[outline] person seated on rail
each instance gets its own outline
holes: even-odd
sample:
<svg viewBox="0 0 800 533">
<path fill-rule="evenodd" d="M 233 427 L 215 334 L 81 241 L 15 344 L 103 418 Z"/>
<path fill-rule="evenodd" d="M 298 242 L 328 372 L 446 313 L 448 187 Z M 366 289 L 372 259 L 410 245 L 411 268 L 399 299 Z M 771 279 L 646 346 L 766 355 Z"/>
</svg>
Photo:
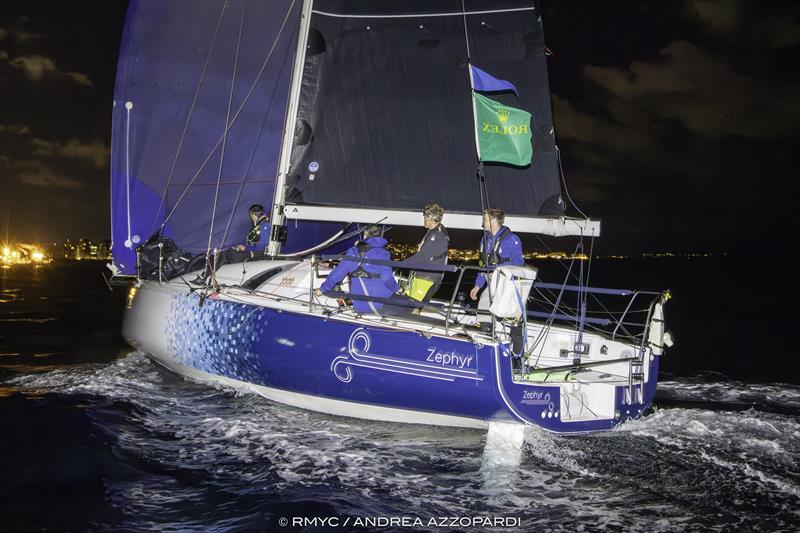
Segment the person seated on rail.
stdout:
<svg viewBox="0 0 800 533">
<path fill-rule="evenodd" d="M 259 204 L 253 204 L 248 211 L 252 225 L 246 237 L 245 242 L 224 250 L 216 255 L 213 271 L 217 270 L 221 265 L 240 262 L 258 257 L 263 257 L 269 241 L 270 231 L 270 224 L 264 212 L 263 206 Z M 194 283 L 205 284 L 213 272 L 210 258 L 206 263 L 205 272 L 196 279 Z"/>
<path fill-rule="evenodd" d="M 386 250 L 387 240 L 382 237 L 382 228 L 377 225 L 370 225 L 363 232 L 363 240 L 347 250 L 345 256 L 360 258 L 359 260 L 342 259 L 329 275 L 325 281 L 315 292 L 318 297 L 330 292 L 349 275 L 350 279 L 350 291 L 353 296 L 353 309 L 359 313 L 371 313 L 385 315 L 409 314 L 413 307 L 405 305 L 411 301 L 407 298 L 396 294 L 399 288 L 390 266 L 361 261 L 365 259 L 374 259 L 391 261 L 390 253 Z M 359 295 L 391 299 L 397 301 L 397 305 L 359 299 Z"/>
</svg>

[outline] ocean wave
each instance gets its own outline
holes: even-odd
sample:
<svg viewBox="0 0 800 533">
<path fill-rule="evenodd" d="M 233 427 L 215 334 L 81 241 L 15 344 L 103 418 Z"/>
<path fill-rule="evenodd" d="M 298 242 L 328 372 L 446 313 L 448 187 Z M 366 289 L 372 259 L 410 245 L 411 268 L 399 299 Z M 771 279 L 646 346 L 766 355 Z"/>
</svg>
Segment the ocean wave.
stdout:
<svg viewBox="0 0 800 533">
<path fill-rule="evenodd" d="M 800 385 L 785 383 L 748 383 L 736 381 L 720 381 L 710 382 L 689 378 L 679 381 L 662 381 L 658 383 L 657 400 L 664 400 L 690 402 L 710 402 L 743 406 L 754 406 L 759 408 L 774 409 L 782 411 L 793 411 L 800 415 Z"/>
<path fill-rule="evenodd" d="M 763 523 L 785 530 L 800 520 L 800 425 L 796 417 L 752 409 L 738 411 L 686 408 L 663 408 L 606 434 L 564 438 L 533 427 L 494 425 L 489 431 L 394 424 L 329 416 L 272 403 L 244 388 L 211 387 L 184 380 L 136 352 L 109 364 L 65 368 L 13 378 L 9 384 L 23 394 L 91 395 L 96 400 L 88 410 L 96 426 L 109 437 L 116 457 L 141 474 L 108 483 L 109 498 L 126 512 L 126 525 L 132 529 L 153 527 L 153 517 L 175 529 L 193 531 L 244 523 L 267 510 L 263 501 L 312 506 L 320 512 L 359 515 L 402 516 L 412 510 L 420 516 L 496 515 L 521 517 L 525 528 L 574 531 L 587 523 L 598 529 L 673 531 L 706 529 L 718 524 L 747 529 Z M 702 389 L 691 383 L 667 382 L 666 388 L 684 396 L 706 394 L 717 385 Z M 724 501 L 731 511 L 724 516 L 709 516 L 706 501 Z M 780 394 L 780 387 L 760 389 L 759 394 Z"/>
</svg>

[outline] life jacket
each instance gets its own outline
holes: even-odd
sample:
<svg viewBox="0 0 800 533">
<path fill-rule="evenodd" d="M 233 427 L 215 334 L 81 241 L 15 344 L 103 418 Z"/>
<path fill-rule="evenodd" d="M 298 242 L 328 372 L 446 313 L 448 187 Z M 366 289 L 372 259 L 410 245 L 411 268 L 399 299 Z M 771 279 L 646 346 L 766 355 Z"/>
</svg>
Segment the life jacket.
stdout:
<svg viewBox="0 0 800 533">
<path fill-rule="evenodd" d="M 448 244 L 450 240 L 449 234 L 444 226 L 440 223 L 438 226 L 430 230 L 426 233 L 418 246 L 417 252 L 422 248 L 428 237 L 432 232 L 438 232 L 442 233 Z M 447 264 L 448 255 L 446 251 L 438 255 L 431 258 L 431 262 L 438 263 L 443 260 L 443 264 Z"/>
<path fill-rule="evenodd" d="M 509 236 L 511 230 L 507 227 L 503 227 L 496 236 L 490 253 L 487 258 L 488 262 L 488 266 L 495 266 L 510 261 L 511 257 L 503 257 L 498 254 L 503 240 Z"/>
<path fill-rule="evenodd" d="M 380 279 L 380 275 L 376 273 L 370 273 L 363 268 L 363 263 L 360 261 L 357 268 L 350 273 L 350 277 L 373 279 Z M 366 243 L 360 243 L 357 245 L 358 257 L 362 260 L 366 258 L 366 253 L 374 247 Z"/>
<path fill-rule="evenodd" d="M 262 227 L 262 223 L 267 219 L 266 215 L 262 215 L 262 216 L 258 218 L 249 232 L 247 236 L 246 241 L 249 245 L 254 246 L 259 244 L 261 235 Z"/>
</svg>

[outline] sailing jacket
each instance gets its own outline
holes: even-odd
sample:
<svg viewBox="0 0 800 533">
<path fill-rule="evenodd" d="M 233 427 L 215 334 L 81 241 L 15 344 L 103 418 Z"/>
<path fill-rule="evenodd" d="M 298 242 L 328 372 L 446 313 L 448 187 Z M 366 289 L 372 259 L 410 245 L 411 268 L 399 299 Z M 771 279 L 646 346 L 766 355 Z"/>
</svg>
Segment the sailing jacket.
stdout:
<svg viewBox="0 0 800 533">
<path fill-rule="evenodd" d="M 351 274 L 350 285 L 350 292 L 354 295 L 362 295 L 386 298 L 390 297 L 398 291 L 399 287 L 393 275 L 392 267 L 343 259 L 328 276 L 319 289 L 324 293 L 329 292 L 347 276 Z M 346 251 L 345 255 L 353 257 L 362 257 L 368 259 L 391 260 L 390 254 L 385 248 L 387 241 L 380 237 L 370 237 L 362 244 L 351 247 Z M 360 313 L 377 313 L 383 307 L 383 303 L 353 299 L 353 309 Z"/>
<path fill-rule="evenodd" d="M 506 226 L 502 226 L 494 236 L 486 230 L 481 241 L 481 252 L 488 257 L 490 266 L 508 265 L 523 266 L 524 262 L 521 241 L 518 236 L 510 231 Z M 485 284 L 487 279 L 485 273 L 480 273 L 475 282 L 475 287 L 482 288 Z"/>
<path fill-rule="evenodd" d="M 266 215 L 263 215 L 258 218 L 249 232 L 246 239 L 245 246 L 246 251 L 263 253 L 268 246 L 270 233 L 270 225 Z"/>
<path fill-rule="evenodd" d="M 438 226 L 428 231 L 423 238 L 415 254 L 405 259 L 406 262 L 413 263 L 447 264 L 449 241 L 449 235 L 445 227 L 441 223 Z M 415 272 L 415 276 L 420 278 L 429 279 L 435 284 L 439 283 L 443 277 L 443 273 L 437 272 L 420 270 Z"/>
</svg>

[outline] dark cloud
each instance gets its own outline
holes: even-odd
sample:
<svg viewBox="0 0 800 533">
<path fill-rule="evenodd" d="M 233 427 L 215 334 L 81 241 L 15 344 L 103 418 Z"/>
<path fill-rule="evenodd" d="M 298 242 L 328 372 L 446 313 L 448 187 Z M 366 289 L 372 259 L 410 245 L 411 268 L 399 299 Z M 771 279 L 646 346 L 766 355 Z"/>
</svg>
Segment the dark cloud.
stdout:
<svg viewBox="0 0 800 533">
<path fill-rule="evenodd" d="M 11 0 L 0 7 L 0 152 L 0 180 L 2 184 L 0 232 L 7 232 L 23 240 L 58 240 L 68 237 L 106 238 L 108 234 L 108 151 L 116 56 L 126 9 L 126 1 L 30 2 Z"/>
<path fill-rule="evenodd" d="M 43 35 L 39 33 L 32 33 L 18 27 L 14 28 L 0 27 L 0 41 L 2 41 L 24 45 L 28 45 L 36 42 L 42 39 Z"/>
<path fill-rule="evenodd" d="M 83 183 L 75 179 L 66 176 L 54 170 L 40 161 L 33 160 L 19 161 L 11 161 L 7 169 L 10 175 L 15 175 L 19 181 L 24 184 L 42 187 L 65 189 L 73 189 L 85 187 Z"/>
<path fill-rule="evenodd" d="M 629 251 L 666 249 L 705 250 L 755 249 L 796 222 L 797 173 L 800 163 L 796 147 L 800 125 L 800 80 L 797 75 L 799 2 L 693 1 L 652 3 L 637 2 L 559 4 L 547 29 L 557 53 L 551 61 L 554 116 L 570 192 L 581 208 L 604 223 L 600 249 Z M 762 224 L 751 223 L 756 213 L 766 217 Z M 581 20 L 593 20 L 592 26 L 575 26 Z"/>
<path fill-rule="evenodd" d="M 40 81 L 55 78 L 70 80 L 81 85 L 91 86 L 92 82 L 86 74 L 78 72 L 64 72 L 58 68 L 55 61 L 51 58 L 39 55 L 27 55 L 13 58 L 7 61 L 10 65 L 23 71 L 28 79 L 34 81 Z"/>
<path fill-rule="evenodd" d="M 781 138 L 796 131 L 796 118 L 800 113 L 800 101 L 797 97 L 800 84 L 752 77 L 736 71 L 723 54 L 716 54 L 685 41 L 675 41 L 666 46 L 655 61 L 636 61 L 623 68 L 586 66 L 583 70 L 587 79 L 610 93 L 607 109 L 611 115 L 627 126 L 636 126 L 654 119 L 660 121 L 677 121 L 691 132 L 703 137 L 718 139 L 734 135 L 752 138 Z M 646 114 L 635 111 L 646 108 Z"/>
<path fill-rule="evenodd" d="M 783 2 L 772 0 L 768 2 L 759 2 L 751 0 L 688 0 L 686 8 L 686 18 L 699 22 L 709 33 L 730 40 L 743 40 L 748 43 L 779 48 L 795 46 L 800 44 L 800 2 Z"/>
<path fill-rule="evenodd" d="M 24 124 L 0 124 L 0 133 L 6 132 L 19 135 L 25 135 L 30 133 L 30 129 L 28 125 Z"/>
<path fill-rule="evenodd" d="M 108 146 L 99 141 L 93 141 L 84 143 L 76 139 L 70 139 L 65 142 L 51 141 L 35 138 L 31 140 L 32 151 L 35 156 L 50 157 L 59 156 L 69 158 L 76 158 L 91 161 L 94 166 L 99 169 L 106 168 L 108 164 L 109 150 Z"/>
</svg>

